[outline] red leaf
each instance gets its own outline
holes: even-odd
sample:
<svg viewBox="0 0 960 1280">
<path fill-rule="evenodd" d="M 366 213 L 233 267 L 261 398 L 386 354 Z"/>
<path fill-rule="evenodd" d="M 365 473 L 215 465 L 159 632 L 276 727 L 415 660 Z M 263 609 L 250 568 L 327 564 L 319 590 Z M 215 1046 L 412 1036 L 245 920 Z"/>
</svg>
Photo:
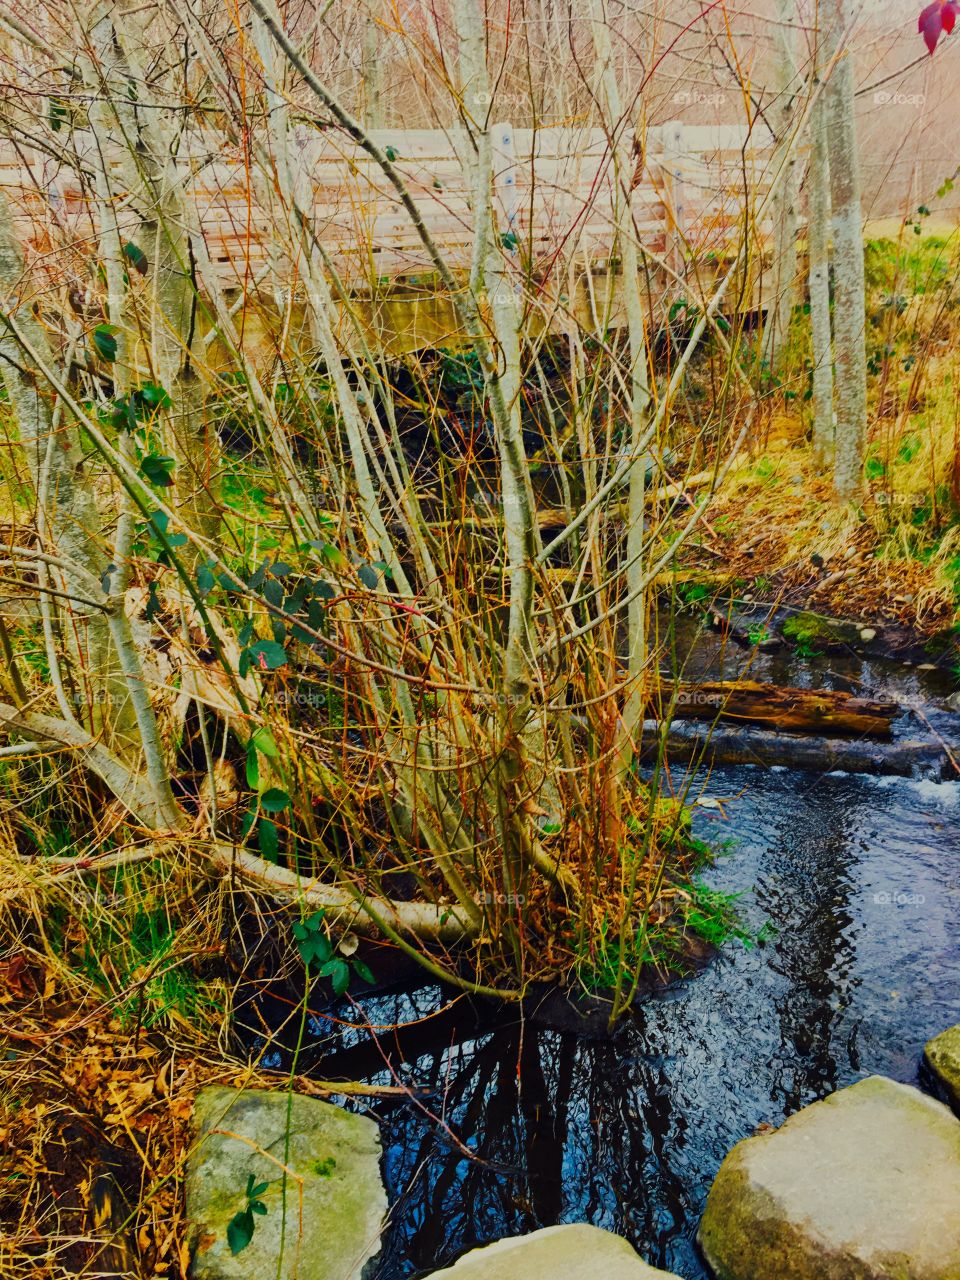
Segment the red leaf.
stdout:
<svg viewBox="0 0 960 1280">
<path fill-rule="evenodd" d="M 926 6 L 919 15 L 918 28 L 931 55 L 935 52 L 941 34 L 945 31 L 949 34 L 954 28 L 957 16 L 957 0 L 935 0 Z"/>
<path fill-rule="evenodd" d="M 942 17 L 942 5 L 941 0 L 934 0 L 920 14 L 918 22 L 918 29 L 922 36 L 930 54 L 934 53 L 936 47 L 943 28 Z"/>
</svg>

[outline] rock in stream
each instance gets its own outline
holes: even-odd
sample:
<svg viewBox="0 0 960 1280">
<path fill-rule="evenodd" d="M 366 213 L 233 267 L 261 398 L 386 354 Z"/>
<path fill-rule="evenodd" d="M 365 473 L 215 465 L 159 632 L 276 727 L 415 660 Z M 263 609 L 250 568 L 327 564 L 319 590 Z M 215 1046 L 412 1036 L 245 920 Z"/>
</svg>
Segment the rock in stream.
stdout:
<svg viewBox="0 0 960 1280">
<path fill-rule="evenodd" d="M 960 1116 L 960 1024 L 946 1030 L 926 1043 L 924 1057 L 926 1066 L 936 1077 L 940 1092 Z"/>
<path fill-rule="evenodd" d="M 960 1280 L 960 1122 L 940 1103 L 909 1086 L 874 1075 L 796 1113 L 777 1131 L 742 1140 L 725 1158 L 709 1194 L 698 1237 L 705 1259 L 720 1280 Z"/>
<path fill-rule="evenodd" d="M 449 1268 L 433 1273 L 428 1280 L 607 1280 L 679 1280 L 674 1274 L 653 1268 L 643 1261 L 628 1242 L 611 1233 L 587 1224 L 570 1224 L 541 1229 L 525 1236 L 506 1238 L 468 1252 Z"/>
</svg>

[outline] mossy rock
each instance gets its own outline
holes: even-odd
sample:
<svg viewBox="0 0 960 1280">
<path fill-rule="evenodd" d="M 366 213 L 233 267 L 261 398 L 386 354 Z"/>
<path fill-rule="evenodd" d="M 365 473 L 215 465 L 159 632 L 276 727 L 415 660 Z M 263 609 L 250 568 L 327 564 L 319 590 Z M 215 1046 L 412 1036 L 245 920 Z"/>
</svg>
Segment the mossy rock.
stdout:
<svg viewBox="0 0 960 1280">
<path fill-rule="evenodd" d="M 781 629 L 784 638 L 797 644 L 806 645 L 819 645 L 825 647 L 844 647 L 858 644 L 860 639 L 860 629 L 857 624 L 827 617 L 810 611 L 802 611 L 788 617 L 783 623 Z"/>
<path fill-rule="evenodd" d="M 193 1280 L 332 1280 L 362 1280 L 380 1249 L 380 1229 L 388 1205 L 380 1174 L 379 1127 L 371 1120 L 316 1099 L 280 1091 L 240 1090 L 216 1086 L 199 1092 L 193 1114 L 197 1140 L 186 1165 L 186 1204 L 189 1221 Z M 250 1177 L 267 1187 L 258 1197 L 267 1212 L 255 1215 L 252 1239 L 234 1255 L 227 1236 L 230 1221 L 247 1207 L 245 1191 Z M 284 1169 L 286 1173 L 286 1205 L 284 1213 Z"/>
<path fill-rule="evenodd" d="M 946 1030 L 929 1041 L 925 1048 L 924 1058 L 926 1066 L 935 1077 L 944 1097 L 960 1116 L 960 1024 Z"/>
<path fill-rule="evenodd" d="M 960 1123 L 945 1106 L 911 1087 L 875 1075 L 799 1111 L 777 1131 L 742 1140 L 726 1157 L 711 1188 L 698 1235 L 701 1250 L 719 1280 L 960 1280 Z"/>
</svg>

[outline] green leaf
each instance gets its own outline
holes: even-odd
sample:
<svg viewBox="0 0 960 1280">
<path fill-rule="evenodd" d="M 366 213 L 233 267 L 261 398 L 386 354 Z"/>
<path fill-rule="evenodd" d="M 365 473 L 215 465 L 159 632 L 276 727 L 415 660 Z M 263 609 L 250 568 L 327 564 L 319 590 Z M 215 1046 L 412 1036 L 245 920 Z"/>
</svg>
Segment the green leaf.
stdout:
<svg viewBox="0 0 960 1280">
<path fill-rule="evenodd" d="M 262 670 L 275 670 L 284 666 L 287 662 L 287 651 L 274 640 L 258 640 L 248 650 L 251 660 L 255 666 Z"/>
<path fill-rule="evenodd" d="M 211 566 L 213 562 L 209 562 L 198 568 L 196 576 L 196 583 L 199 593 L 205 597 L 212 590 L 216 583 L 216 579 L 212 571 Z"/>
<path fill-rule="evenodd" d="M 227 1239 L 231 1252 L 235 1256 L 249 1245 L 253 1237 L 255 1226 L 252 1213 L 249 1208 L 236 1214 L 229 1222 L 227 1228 Z"/>
<path fill-rule="evenodd" d="M 286 792 L 278 788 L 270 788 L 261 795 L 261 805 L 265 812 L 272 813 L 280 813 L 290 805 L 290 797 Z"/>
<path fill-rule="evenodd" d="M 346 563 L 346 557 L 343 552 L 339 548 L 332 544 L 325 544 L 321 550 L 321 554 L 328 563 L 335 568 L 343 567 Z"/>
<path fill-rule="evenodd" d="M 271 733 L 265 726 L 255 730 L 250 740 L 257 750 L 269 758 L 273 759 L 278 757 L 278 749 Z"/>
<path fill-rule="evenodd" d="M 170 408 L 172 404 L 171 398 L 164 387 L 157 383 L 150 382 L 143 384 L 132 393 L 139 408 L 152 412 L 162 408 Z"/>
<path fill-rule="evenodd" d="M 116 358 L 118 345 L 116 335 L 118 331 L 115 326 L 104 324 L 96 327 L 92 333 L 92 342 L 97 352 L 104 361 L 113 362 Z"/>
<path fill-rule="evenodd" d="M 388 161 L 391 163 L 395 162 L 398 157 L 398 153 L 393 146 L 388 145 L 385 149 L 384 153 Z"/>
<path fill-rule="evenodd" d="M 375 590 L 379 584 L 379 575 L 377 571 L 373 566 L 364 564 L 359 567 L 358 574 L 361 583 L 370 590 Z"/>
<path fill-rule="evenodd" d="M 51 129 L 55 132 L 59 132 L 65 120 L 69 119 L 69 111 L 64 101 L 58 98 L 51 98 L 49 101 L 49 107 L 48 118 Z"/>
<path fill-rule="evenodd" d="M 124 256 L 131 266 L 142 275 L 146 275 L 148 268 L 148 261 L 146 255 L 142 249 L 132 242 L 127 241 L 123 246 L 122 251 Z"/>
<path fill-rule="evenodd" d="M 267 819 L 261 819 L 258 824 L 258 845 L 261 856 L 267 861 L 275 864 L 278 860 L 279 854 L 279 836 L 277 827 L 273 822 Z"/>
<path fill-rule="evenodd" d="M 144 612 L 145 619 L 149 622 L 161 614 L 162 608 L 158 592 L 158 587 L 156 582 L 151 581 L 148 585 L 148 597 Z"/>
<path fill-rule="evenodd" d="M 246 756 L 246 778 L 247 784 L 252 790 L 257 790 L 259 786 L 259 772 L 258 753 L 256 747 L 252 741 L 247 747 Z"/>
<path fill-rule="evenodd" d="M 355 959 L 351 962 L 355 974 L 363 981 L 373 985 L 375 984 L 375 978 L 371 969 L 361 960 Z"/>
<path fill-rule="evenodd" d="M 329 976 L 335 993 L 340 996 L 345 993 L 349 985 L 350 973 L 348 963 L 342 959 L 334 956 L 321 965 L 320 972 L 321 976 Z"/>
<path fill-rule="evenodd" d="M 250 1201 L 249 1207 L 253 1213 L 260 1215 L 266 1215 L 267 1209 L 263 1202 L 257 1199 L 254 1199 Z"/>
<path fill-rule="evenodd" d="M 148 482 L 159 487 L 168 487 L 173 484 L 172 473 L 176 465 L 175 459 L 165 456 L 150 454 L 143 458 L 140 467 L 140 472 Z"/>
</svg>

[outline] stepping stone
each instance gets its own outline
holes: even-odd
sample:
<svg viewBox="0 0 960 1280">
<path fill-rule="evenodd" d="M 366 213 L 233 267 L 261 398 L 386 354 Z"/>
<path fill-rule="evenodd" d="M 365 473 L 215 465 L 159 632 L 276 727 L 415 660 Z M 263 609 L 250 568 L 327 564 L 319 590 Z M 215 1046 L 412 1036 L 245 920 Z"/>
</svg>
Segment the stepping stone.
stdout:
<svg viewBox="0 0 960 1280">
<path fill-rule="evenodd" d="M 279 1280 L 360 1280 L 366 1263 L 380 1252 L 380 1228 L 388 1205 L 380 1174 L 380 1140 L 378 1126 L 371 1120 L 310 1097 L 278 1091 L 239 1090 L 217 1086 L 199 1092 L 192 1117 L 198 1140 L 187 1162 L 186 1184 L 193 1280 L 277 1280 L 282 1233 L 283 1255 Z M 268 1186 L 257 1197 L 267 1212 L 253 1214 L 254 1231 L 247 1246 L 233 1255 L 227 1230 L 231 1220 L 247 1209 L 248 1177 Z M 289 1102 L 290 1139 L 284 1163 Z M 283 1184 L 284 1166 L 287 1170 L 285 1219 Z"/>
<path fill-rule="evenodd" d="M 924 1057 L 926 1065 L 936 1078 L 945 1098 L 960 1115 L 960 1024 L 946 1030 L 929 1041 L 925 1047 Z"/>
<path fill-rule="evenodd" d="M 710 1191 L 698 1235 L 702 1252 L 718 1280 L 960 1280 L 960 1122 L 940 1103 L 909 1086 L 875 1075 L 801 1110 L 776 1131 L 742 1140 L 726 1157 Z"/>
<path fill-rule="evenodd" d="M 572 1224 L 541 1229 L 525 1236 L 507 1238 L 469 1252 L 449 1268 L 433 1273 L 427 1280 L 438 1280 L 442 1277 L 452 1280 L 658 1280 L 680 1280 L 674 1274 L 653 1268 L 643 1261 L 627 1241 L 607 1231 L 585 1224 Z"/>
</svg>

